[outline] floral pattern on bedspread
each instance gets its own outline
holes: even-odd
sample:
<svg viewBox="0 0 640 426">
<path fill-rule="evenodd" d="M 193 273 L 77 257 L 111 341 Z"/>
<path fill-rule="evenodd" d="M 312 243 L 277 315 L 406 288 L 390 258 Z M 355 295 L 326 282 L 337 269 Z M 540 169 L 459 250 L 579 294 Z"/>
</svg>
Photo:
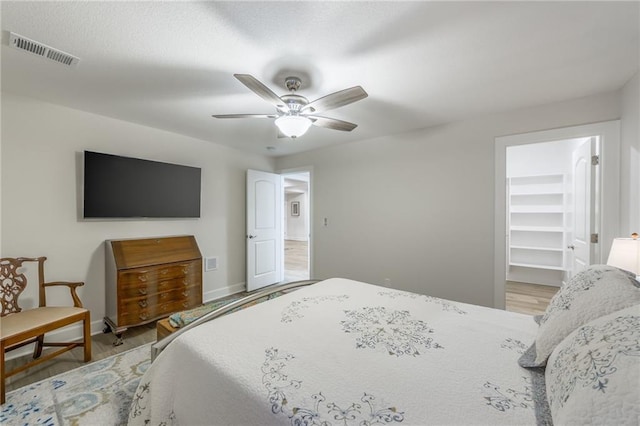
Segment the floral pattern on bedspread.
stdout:
<svg viewBox="0 0 640 426">
<path fill-rule="evenodd" d="M 532 409 L 534 405 L 532 396 L 533 391 L 531 378 L 523 376 L 524 386 L 524 390 L 517 390 L 512 388 L 508 388 L 503 391 L 501 386 L 492 383 L 488 381 L 484 384 L 485 394 L 484 399 L 487 400 L 486 404 L 502 412 L 518 408 Z"/>
<path fill-rule="evenodd" d="M 577 330 L 575 334 L 564 342 L 553 363 L 548 368 L 553 379 L 549 384 L 550 394 L 549 402 L 551 407 L 555 405 L 563 406 L 574 392 L 574 388 L 579 387 L 585 388 L 589 387 L 595 392 L 606 393 L 610 378 L 618 372 L 619 358 L 630 356 L 640 357 L 640 341 L 637 334 L 640 329 L 640 316 L 621 316 L 599 325 L 587 325 Z"/>
<path fill-rule="evenodd" d="M 149 397 L 150 387 L 150 382 L 146 382 L 139 385 L 133 398 L 129 415 L 131 420 L 144 415 L 148 415 L 146 403 L 150 402 L 147 400 L 143 406 L 143 402 Z M 159 423 L 158 426 L 169 426 L 175 424 L 175 414 L 172 410 L 168 416 L 167 420 Z M 143 420 L 145 425 L 150 423 L 150 419 Z"/>
<path fill-rule="evenodd" d="M 422 426 L 426 424 L 535 425 L 535 414 L 528 382 L 522 383 L 522 375 L 529 375 L 516 364 L 523 343 L 534 339 L 536 326 L 530 317 L 483 307 L 445 301 L 433 303 L 425 296 L 387 289 L 344 279 L 330 279 L 199 326 L 175 339 L 157 358 L 141 382 L 129 417 L 130 426 L 169 424 L 209 424 L 325 426 L 390 425 L 400 423 L 410 426 Z"/>
<path fill-rule="evenodd" d="M 335 402 L 326 402 L 327 398 L 321 392 L 311 395 L 313 402 L 313 407 L 302 407 L 296 406 L 292 394 L 293 390 L 299 390 L 302 386 L 302 381 L 290 379 L 284 370 L 288 363 L 295 359 L 294 355 L 285 352 L 281 352 L 276 348 L 265 349 L 265 360 L 262 366 L 263 377 L 262 381 L 268 393 L 268 398 L 273 414 L 285 414 L 290 420 L 292 425 L 319 426 L 330 426 L 334 424 L 347 426 L 352 425 L 366 426 L 396 422 L 402 422 L 404 418 L 404 412 L 399 412 L 396 407 L 376 408 L 376 398 L 372 395 L 364 393 L 359 402 L 355 402 L 339 405 Z"/>
<path fill-rule="evenodd" d="M 388 310 L 384 307 L 365 307 L 358 310 L 345 310 L 344 312 L 348 319 L 341 322 L 343 329 L 346 333 L 360 334 L 356 339 L 356 348 L 361 349 L 365 348 L 374 349 L 380 346 L 385 348 L 389 354 L 398 356 L 407 355 L 415 356 L 420 355 L 419 347 L 441 349 L 441 345 L 437 343 L 428 335 L 435 332 L 424 321 L 412 319 L 408 310 Z"/>
<path fill-rule="evenodd" d="M 524 354 L 526 351 L 528 347 L 528 345 L 517 339 L 511 338 L 506 338 L 501 344 L 501 348 L 508 349 L 515 351 L 520 354 Z"/>
<path fill-rule="evenodd" d="M 584 291 L 587 291 L 594 287 L 598 281 L 602 279 L 605 271 L 596 269 L 588 269 L 578 273 L 572 278 L 570 286 L 557 293 L 556 297 L 552 298 L 548 307 L 541 319 L 539 325 L 543 324 L 558 311 L 569 310 L 573 301 L 578 294 Z"/>
<path fill-rule="evenodd" d="M 417 294 L 398 291 L 380 291 L 377 295 L 388 297 L 394 299 L 399 297 L 403 297 L 413 299 L 422 299 L 429 303 L 437 304 L 441 306 L 443 310 L 447 311 L 451 311 L 455 312 L 459 314 L 467 314 L 467 312 L 461 309 L 453 303 L 446 300 L 431 296 Z"/>
<path fill-rule="evenodd" d="M 305 297 L 292 302 L 284 308 L 282 313 L 281 322 L 286 323 L 290 323 L 297 319 L 304 318 L 300 310 L 309 308 L 313 304 L 317 305 L 323 302 L 332 301 L 336 301 L 341 302 L 349 299 L 349 295 L 323 295 L 325 296 Z"/>
</svg>

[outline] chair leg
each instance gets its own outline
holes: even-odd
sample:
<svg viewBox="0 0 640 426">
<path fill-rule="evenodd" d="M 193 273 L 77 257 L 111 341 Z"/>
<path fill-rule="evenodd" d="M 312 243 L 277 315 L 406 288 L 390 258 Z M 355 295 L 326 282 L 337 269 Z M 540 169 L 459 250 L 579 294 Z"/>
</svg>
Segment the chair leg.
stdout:
<svg viewBox="0 0 640 426">
<path fill-rule="evenodd" d="M 36 359 L 40 357 L 42 353 L 43 347 L 43 345 L 44 335 L 40 335 L 36 338 L 35 345 L 33 354 L 33 358 Z"/>
<path fill-rule="evenodd" d="M 91 329 L 90 314 L 88 310 L 83 321 L 84 325 L 84 361 L 87 362 L 91 360 L 92 356 L 92 352 L 91 343 L 92 345 L 91 336 Z"/>
</svg>

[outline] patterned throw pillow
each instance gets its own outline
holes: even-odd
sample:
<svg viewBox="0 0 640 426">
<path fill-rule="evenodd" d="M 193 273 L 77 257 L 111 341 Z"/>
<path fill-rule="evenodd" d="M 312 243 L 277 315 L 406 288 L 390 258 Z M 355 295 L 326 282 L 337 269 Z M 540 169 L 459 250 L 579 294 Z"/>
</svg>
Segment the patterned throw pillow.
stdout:
<svg viewBox="0 0 640 426">
<path fill-rule="evenodd" d="M 634 279 L 633 275 L 617 268 L 604 265 L 592 265 L 585 270 L 577 274 L 556 293 L 539 323 L 539 327 L 535 342 L 535 349 L 531 348 L 530 352 L 535 353 L 535 360 L 529 360 L 529 365 L 524 365 L 523 359 L 520 364 L 527 367 L 542 366 L 556 346 L 568 335 L 577 328 L 594 319 L 633 305 L 640 304 L 640 283 Z"/>
<path fill-rule="evenodd" d="M 546 368 L 546 389 L 553 422 L 557 425 L 573 424 L 580 425 L 592 424 L 613 425 L 637 425 L 640 419 L 640 304 L 599 318 L 586 324 L 574 331 L 558 345 L 551 355 Z"/>
</svg>

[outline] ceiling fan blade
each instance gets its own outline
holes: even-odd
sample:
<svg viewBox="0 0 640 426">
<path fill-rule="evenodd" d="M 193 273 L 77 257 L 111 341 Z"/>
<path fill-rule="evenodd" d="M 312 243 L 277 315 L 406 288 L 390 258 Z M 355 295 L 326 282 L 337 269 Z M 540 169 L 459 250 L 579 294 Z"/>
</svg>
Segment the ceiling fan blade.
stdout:
<svg viewBox="0 0 640 426">
<path fill-rule="evenodd" d="M 354 130 L 357 126 L 356 124 L 336 119 L 324 117 L 316 116 L 306 116 L 313 121 L 313 125 L 330 129 L 344 131 L 350 131 Z"/>
<path fill-rule="evenodd" d="M 362 99 L 366 98 L 368 95 L 361 86 L 356 86 L 351 88 L 346 89 L 327 95 L 312 102 L 306 105 L 302 109 L 302 111 L 322 112 L 344 106 Z"/>
<path fill-rule="evenodd" d="M 234 74 L 234 78 L 235 77 L 248 88 L 268 102 L 270 103 L 280 110 L 284 112 L 288 112 L 289 108 L 284 101 L 266 86 L 258 80 L 252 76 L 247 74 Z"/>
<path fill-rule="evenodd" d="M 226 114 L 224 115 L 212 115 L 212 117 L 217 118 L 276 118 L 279 116 L 275 114 Z"/>
</svg>

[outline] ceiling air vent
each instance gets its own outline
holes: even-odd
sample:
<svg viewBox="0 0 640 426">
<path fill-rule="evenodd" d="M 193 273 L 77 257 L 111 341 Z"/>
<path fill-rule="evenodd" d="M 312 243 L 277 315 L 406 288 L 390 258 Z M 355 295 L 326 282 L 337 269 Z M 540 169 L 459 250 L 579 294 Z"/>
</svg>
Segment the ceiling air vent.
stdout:
<svg viewBox="0 0 640 426">
<path fill-rule="evenodd" d="M 67 66 L 75 66 L 79 62 L 79 58 L 59 50 L 17 34 L 10 31 L 10 38 L 9 42 L 10 46 L 16 49 L 30 53 Z"/>
</svg>

